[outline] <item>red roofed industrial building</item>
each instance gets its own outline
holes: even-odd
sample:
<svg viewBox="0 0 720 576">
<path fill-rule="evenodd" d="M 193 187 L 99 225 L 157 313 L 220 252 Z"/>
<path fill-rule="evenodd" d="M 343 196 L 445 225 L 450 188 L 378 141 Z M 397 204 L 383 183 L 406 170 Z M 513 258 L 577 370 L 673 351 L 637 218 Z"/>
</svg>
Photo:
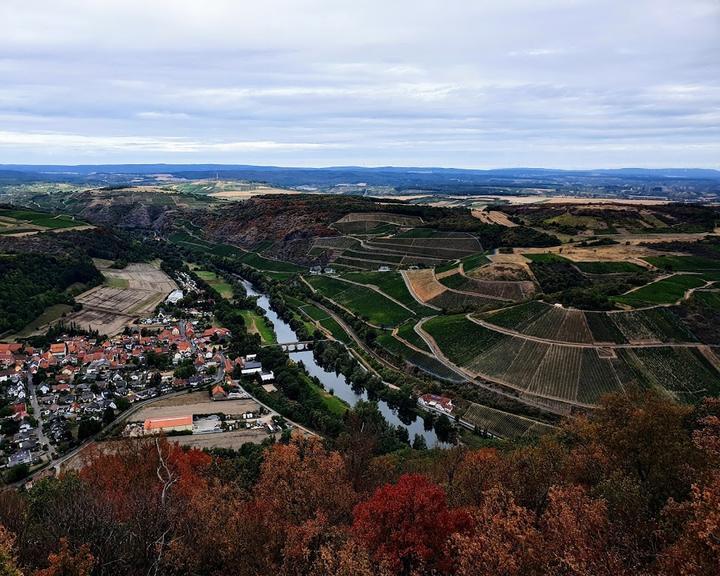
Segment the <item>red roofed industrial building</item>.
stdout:
<svg viewBox="0 0 720 576">
<path fill-rule="evenodd" d="M 181 431 L 192 431 L 193 421 L 192 415 L 186 416 L 155 419 L 147 419 L 144 423 L 144 430 L 146 434 Z"/>
</svg>

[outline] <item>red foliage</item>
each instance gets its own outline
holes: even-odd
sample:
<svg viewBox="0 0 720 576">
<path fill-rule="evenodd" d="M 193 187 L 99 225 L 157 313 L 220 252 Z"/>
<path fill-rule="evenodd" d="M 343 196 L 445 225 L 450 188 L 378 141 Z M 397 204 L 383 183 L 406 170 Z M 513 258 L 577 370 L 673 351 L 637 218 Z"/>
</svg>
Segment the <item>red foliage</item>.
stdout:
<svg viewBox="0 0 720 576">
<path fill-rule="evenodd" d="M 356 506 L 352 531 L 368 548 L 375 559 L 388 565 L 391 569 L 406 574 L 420 566 L 427 566 L 447 574 L 453 566 L 448 548 L 448 541 L 451 535 L 469 529 L 471 523 L 469 515 L 462 510 L 448 510 L 444 490 L 420 475 L 403 475 L 396 484 L 386 485 L 378 489 L 370 499 Z"/>
<path fill-rule="evenodd" d="M 49 567 L 35 571 L 34 576 L 89 576 L 95 562 L 93 556 L 86 545 L 82 546 L 77 552 L 73 552 L 69 547 L 67 539 L 63 538 L 60 542 L 60 549 L 57 553 L 49 554 Z"/>
<path fill-rule="evenodd" d="M 87 464 L 80 472 L 80 477 L 99 495 L 107 502 L 111 503 L 119 519 L 126 518 L 132 511 L 129 500 L 132 495 L 142 494 L 148 497 L 158 498 L 166 484 L 171 482 L 173 493 L 187 498 L 205 483 L 202 474 L 210 465 L 212 457 L 198 450 L 185 450 L 175 443 L 171 443 L 164 439 L 150 440 L 128 441 L 118 443 L 108 451 L 95 450 L 86 457 Z"/>
</svg>

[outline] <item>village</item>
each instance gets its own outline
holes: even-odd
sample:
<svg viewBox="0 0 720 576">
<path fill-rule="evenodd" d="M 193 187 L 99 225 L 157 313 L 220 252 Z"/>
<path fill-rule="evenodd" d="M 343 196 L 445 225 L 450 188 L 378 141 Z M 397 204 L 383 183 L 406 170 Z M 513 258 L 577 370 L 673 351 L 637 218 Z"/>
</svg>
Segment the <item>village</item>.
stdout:
<svg viewBox="0 0 720 576">
<path fill-rule="evenodd" d="M 259 441 L 287 426 L 277 414 L 257 403 L 240 385 L 239 377 L 257 378 L 269 392 L 274 376 L 252 355 L 231 360 L 224 355 L 225 344 L 231 333 L 225 328 L 212 326 L 199 330 L 204 320 L 179 321 L 154 328 L 134 327 L 115 337 L 107 338 L 83 335 L 62 337 L 43 350 L 19 343 L 0 344 L 0 389 L 1 421 L 0 460 L 7 470 L 16 470 L 15 476 L 20 476 L 72 452 L 78 445 L 121 420 L 128 422 L 120 430 L 123 437 L 150 434 L 183 435 L 182 444 L 207 446 L 216 444 L 205 440 L 193 441 L 192 435 L 224 434 L 217 444 L 230 447 L 248 441 Z"/>
</svg>

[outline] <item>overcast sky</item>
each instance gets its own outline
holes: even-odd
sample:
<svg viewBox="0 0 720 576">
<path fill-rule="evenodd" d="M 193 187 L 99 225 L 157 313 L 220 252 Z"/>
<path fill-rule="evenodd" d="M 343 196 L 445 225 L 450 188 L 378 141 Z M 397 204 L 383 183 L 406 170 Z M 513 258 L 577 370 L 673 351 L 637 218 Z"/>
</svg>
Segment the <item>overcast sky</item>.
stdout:
<svg viewBox="0 0 720 576">
<path fill-rule="evenodd" d="M 305 166 L 382 165 L 476 167 L 720 167 L 720 0 L 88 0 L 0 0 L 0 163 L 213 162 Z"/>
</svg>

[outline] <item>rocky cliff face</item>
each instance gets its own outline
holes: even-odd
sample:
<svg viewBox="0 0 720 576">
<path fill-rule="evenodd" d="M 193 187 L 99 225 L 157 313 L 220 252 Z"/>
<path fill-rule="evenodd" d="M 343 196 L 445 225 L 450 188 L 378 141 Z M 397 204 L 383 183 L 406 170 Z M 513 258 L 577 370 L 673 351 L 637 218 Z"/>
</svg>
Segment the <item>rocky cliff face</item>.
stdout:
<svg viewBox="0 0 720 576">
<path fill-rule="evenodd" d="M 121 198 L 114 202 L 93 201 L 80 211 L 79 216 L 92 224 L 108 226 L 116 226 L 122 228 L 151 229 L 159 229 L 166 220 L 167 213 L 173 211 L 171 207 L 163 205 L 149 204 L 130 198 Z"/>
<path fill-rule="evenodd" d="M 200 226 L 208 239 L 231 243 L 247 248 L 252 248 L 262 243 L 272 242 L 273 246 L 267 250 L 276 256 L 295 260 L 306 254 L 314 238 L 339 234 L 330 225 L 349 212 L 360 209 L 369 202 L 362 199 L 322 196 L 289 196 L 271 196 L 254 198 L 245 202 L 222 206 L 216 209 L 197 213 L 193 223 Z"/>
</svg>

